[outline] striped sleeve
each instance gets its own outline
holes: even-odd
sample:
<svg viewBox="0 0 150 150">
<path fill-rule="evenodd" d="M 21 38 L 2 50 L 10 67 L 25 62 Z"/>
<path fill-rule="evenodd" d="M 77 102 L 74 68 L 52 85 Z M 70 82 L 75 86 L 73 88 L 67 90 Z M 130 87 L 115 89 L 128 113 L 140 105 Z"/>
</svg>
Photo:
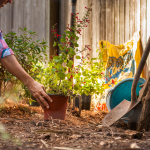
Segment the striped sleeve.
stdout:
<svg viewBox="0 0 150 150">
<path fill-rule="evenodd" d="M 7 56 L 11 55 L 15 54 L 14 53 L 11 48 L 10 49 L 2 36 L 1 30 L 0 32 L 0 59 Z"/>
</svg>

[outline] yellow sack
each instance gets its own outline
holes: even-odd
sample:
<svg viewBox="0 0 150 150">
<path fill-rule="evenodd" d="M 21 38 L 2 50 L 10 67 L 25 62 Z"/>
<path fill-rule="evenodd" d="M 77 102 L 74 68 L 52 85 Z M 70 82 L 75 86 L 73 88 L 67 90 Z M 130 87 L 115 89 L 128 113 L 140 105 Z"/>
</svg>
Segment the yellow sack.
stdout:
<svg viewBox="0 0 150 150">
<path fill-rule="evenodd" d="M 140 62 L 142 54 L 142 50 L 140 38 L 140 33 L 138 32 L 136 32 L 132 38 L 130 40 L 123 44 L 119 45 L 115 45 L 111 44 L 107 41 L 99 41 L 100 49 L 103 53 L 103 59 L 105 67 L 105 73 L 106 77 L 105 81 L 109 86 L 110 87 L 114 85 L 118 82 L 124 79 L 134 77 L 136 71 Z M 141 75 L 141 77 L 145 78 L 146 77 L 144 71 L 143 71 Z M 107 87 L 108 89 L 108 86 Z"/>
</svg>

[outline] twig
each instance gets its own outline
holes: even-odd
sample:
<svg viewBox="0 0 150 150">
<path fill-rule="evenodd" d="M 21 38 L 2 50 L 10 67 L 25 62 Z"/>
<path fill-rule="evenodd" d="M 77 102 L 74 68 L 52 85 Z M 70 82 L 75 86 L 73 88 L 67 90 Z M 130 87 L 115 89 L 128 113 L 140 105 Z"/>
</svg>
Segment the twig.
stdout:
<svg viewBox="0 0 150 150">
<path fill-rule="evenodd" d="M 46 148 L 48 148 L 48 144 L 44 143 L 46 142 L 41 139 L 41 141 L 43 144 L 43 146 L 44 144 Z"/>
</svg>

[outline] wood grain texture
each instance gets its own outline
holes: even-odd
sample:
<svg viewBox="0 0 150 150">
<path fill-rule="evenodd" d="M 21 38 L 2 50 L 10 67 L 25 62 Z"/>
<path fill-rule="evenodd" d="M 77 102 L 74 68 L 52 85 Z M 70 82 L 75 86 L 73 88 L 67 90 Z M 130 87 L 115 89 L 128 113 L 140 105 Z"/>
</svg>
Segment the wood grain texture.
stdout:
<svg viewBox="0 0 150 150">
<path fill-rule="evenodd" d="M 119 13 L 119 40 L 120 44 L 123 44 L 124 42 L 124 0 L 120 0 L 119 3 L 120 1 L 119 6 L 120 4 Z"/>
<path fill-rule="evenodd" d="M 144 49 L 146 45 L 147 39 L 147 23 L 146 25 L 147 19 L 146 21 L 147 17 L 146 19 L 147 13 L 147 6 L 146 8 L 147 4 L 147 0 L 144 0 L 140 1 L 140 24 L 141 38 L 143 50 L 144 50 Z"/>
<path fill-rule="evenodd" d="M 106 40 L 106 1 L 102 0 L 100 2 L 100 40 Z"/>
<path fill-rule="evenodd" d="M 115 44 L 118 45 L 120 43 L 119 38 L 120 34 L 119 36 L 119 0 L 115 0 Z"/>
<path fill-rule="evenodd" d="M 130 34 L 129 27 L 129 0 L 125 0 L 125 41 L 126 43 L 129 39 L 129 32 Z"/>
<path fill-rule="evenodd" d="M 150 25 L 150 0 L 147 0 L 147 42 L 150 36 L 150 27 L 149 29 Z M 149 54 L 147 61 L 147 65 L 149 70 L 150 70 L 150 56 Z"/>
<path fill-rule="evenodd" d="M 13 5 L 9 4 L 7 5 L 6 5 L 0 9 L 1 18 L 0 19 L 0 29 L 3 30 L 3 35 L 9 33 L 7 32 L 11 31 L 12 24 L 11 19 L 12 16 L 11 15 L 12 6 Z"/>
<path fill-rule="evenodd" d="M 130 32 L 129 37 L 131 38 L 133 35 L 135 31 L 135 18 L 134 20 L 135 14 L 134 15 L 135 11 L 135 5 L 134 0 L 130 0 L 129 7 L 129 22 L 130 20 L 129 26 Z"/>
<path fill-rule="evenodd" d="M 92 36 L 91 34 L 92 46 L 91 44 L 92 48 L 92 57 L 96 57 L 97 53 L 96 55 L 97 41 L 97 36 L 98 32 L 96 27 L 99 26 L 98 19 L 100 18 L 96 16 L 99 16 L 100 12 L 101 11 L 97 12 L 99 10 L 96 9 L 98 1 L 99 0 L 95 0 L 93 7 L 93 10 L 91 16 L 92 25 L 91 23 L 92 29 L 92 34 L 91 32 Z"/>
<path fill-rule="evenodd" d="M 114 40 L 115 42 L 114 37 L 114 0 L 106 0 L 106 9 L 107 7 L 106 12 L 106 39 L 108 42 L 109 40 L 111 44 L 114 44 Z"/>
<path fill-rule="evenodd" d="M 46 10 L 47 0 L 44 0 L 43 4 L 42 2 L 41 4 L 41 0 L 25 0 L 27 1 L 21 0 L 14 0 L 12 4 L 8 4 L 4 6 L 4 7 L 0 9 L 0 27 L 3 31 L 3 34 L 5 34 L 9 32 L 9 31 L 16 32 L 18 36 L 22 34 L 22 30 L 21 32 L 20 28 L 25 28 L 25 27 L 29 30 L 35 31 L 37 34 L 37 36 L 33 38 L 36 39 L 40 39 L 42 40 L 43 38 L 46 39 L 46 30 L 45 25 L 47 21 L 46 17 Z"/>
<path fill-rule="evenodd" d="M 149 39 L 150 35 L 150 27 L 149 29 L 150 25 L 150 0 L 147 0 L 147 41 Z"/>
<path fill-rule="evenodd" d="M 13 1 L 12 7 L 13 5 L 12 14 L 13 19 L 12 24 L 12 31 L 17 33 L 17 35 L 21 35 L 22 34 L 22 30 L 21 32 L 20 28 L 24 28 L 24 18 L 23 20 L 24 16 L 24 1 L 22 0 L 18 1 L 13 2 L 15 1 Z"/>
<path fill-rule="evenodd" d="M 140 31 L 140 0 L 135 0 L 135 14 L 134 12 L 135 16 L 134 15 L 135 22 L 135 32 Z"/>
</svg>

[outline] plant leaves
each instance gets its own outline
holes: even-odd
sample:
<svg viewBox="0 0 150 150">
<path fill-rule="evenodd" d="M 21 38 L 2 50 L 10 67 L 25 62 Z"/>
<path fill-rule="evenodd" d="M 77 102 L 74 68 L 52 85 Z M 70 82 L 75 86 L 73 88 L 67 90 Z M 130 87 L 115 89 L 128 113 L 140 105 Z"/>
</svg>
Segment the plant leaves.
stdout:
<svg viewBox="0 0 150 150">
<path fill-rule="evenodd" d="M 76 59 L 81 59 L 81 57 L 80 56 L 76 56 Z"/>
</svg>

